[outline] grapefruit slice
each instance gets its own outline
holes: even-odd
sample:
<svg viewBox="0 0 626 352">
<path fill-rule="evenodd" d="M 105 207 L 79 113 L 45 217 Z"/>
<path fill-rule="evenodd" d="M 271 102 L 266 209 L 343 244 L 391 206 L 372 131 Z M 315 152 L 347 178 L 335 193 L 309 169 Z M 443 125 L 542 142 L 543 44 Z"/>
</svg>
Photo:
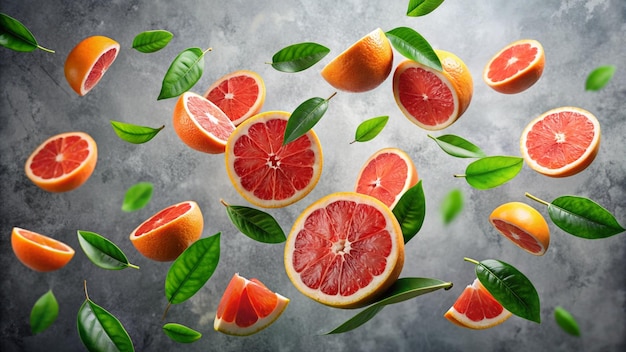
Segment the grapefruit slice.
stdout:
<svg viewBox="0 0 626 352">
<path fill-rule="evenodd" d="M 524 203 L 518 202 L 510 202 L 501 205 L 493 210 L 489 217 L 490 223 L 503 235 L 521 248 L 530 253 L 539 256 L 543 255 L 548 248 L 550 240 L 550 233 L 548 224 L 542 215 L 534 208 Z"/>
<path fill-rule="evenodd" d="M 246 336 L 256 333 L 272 324 L 283 312 L 289 303 L 289 299 L 271 291 L 262 283 L 256 279 L 247 280 L 236 273 L 229 283 L 218 305 L 214 325 L 215 330 L 226 334 L 238 336 Z"/>
<path fill-rule="evenodd" d="M 89 92 L 100 81 L 104 74 L 116 59 L 120 49 L 119 43 L 112 39 L 104 36 L 92 36 L 82 40 L 71 50 L 66 59 L 64 67 L 64 71 L 66 79 L 70 86 L 79 96 L 83 96 Z"/>
<path fill-rule="evenodd" d="M 251 203 L 261 207 L 270 208 L 284 207 L 305 197 L 316 185 L 321 174 L 323 162 L 321 145 L 317 136 L 313 130 L 309 130 L 306 134 L 285 145 L 282 144 L 286 127 L 290 114 L 283 111 L 268 111 L 254 116 L 243 122 L 231 135 L 227 142 L 225 156 L 226 167 L 229 178 L 239 194 Z"/>
<path fill-rule="evenodd" d="M 415 167 L 409 155 L 405 152 L 397 148 L 385 148 L 378 151 L 368 158 L 358 174 L 355 191 L 358 193 L 366 194 L 376 198 L 392 209 L 404 193 L 418 182 L 418 175 Z"/>
<path fill-rule="evenodd" d="M 266 91 L 263 79 L 257 73 L 246 70 L 239 70 L 221 77 L 210 86 L 205 93 L 204 97 L 211 101 L 225 113 L 233 123 L 236 126 L 248 118 L 258 113 L 261 109 L 265 99 Z"/>
<path fill-rule="evenodd" d="M 65 192 L 73 190 L 85 183 L 92 174 L 95 168 L 97 160 L 97 145 L 91 136 L 82 132 L 70 132 L 59 134 L 49 138 L 36 148 L 28 158 L 25 165 L 25 172 L 28 178 L 37 186 L 49 192 Z"/>
<path fill-rule="evenodd" d="M 12 231 L 11 240 L 12 249 L 18 260 L 30 269 L 41 272 L 48 272 L 60 269 L 69 263 L 73 257 L 75 252 L 71 247 L 64 243 L 57 240 L 22 228 L 14 227 Z"/>
<path fill-rule="evenodd" d="M 187 145 L 193 149 L 210 154 L 219 154 L 224 152 L 226 141 L 235 128 L 234 124 L 222 110 L 204 97 L 192 92 L 185 92 L 178 99 L 173 112 L 173 126 L 175 131 L 181 140 Z"/>
<path fill-rule="evenodd" d="M 285 266 L 287 274 L 296 288 L 306 296 L 325 305 L 342 308 L 358 308 L 371 303 L 392 284 L 397 280 L 404 264 L 404 242 L 400 226 L 390 209 L 380 201 L 370 196 L 352 192 L 341 192 L 328 195 L 313 203 L 302 212 L 294 224 L 285 245 Z"/>
<path fill-rule="evenodd" d="M 599 150 L 601 134 L 599 122 L 594 115 L 587 111 L 576 107 L 560 107 L 544 113 L 529 123 L 521 134 L 520 145 L 522 155 L 527 165 L 539 173 L 553 177 L 566 177 L 579 173 L 588 167 L 595 158 Z"/>
<path fill-rule="evenodd" d="M 483 71 L 483 79 L 488 86 L 498 92 L 506 94 L 513 94 L 520 93 L 529 88 L 537 82 L 543 73 L 545 62 L 545 54 L 542 46 L 538 41 L 529 39 L 523 39 L 509 44 L 502 49 L 490 59 Z"/>
<path fill-rule="evenodd" d="M 160 211 L 146 220 L 133 231 L 130 235 L 131 242 L 138 251 L 147 258 L 157 261 L 173 261 L 186 249 L 194 242 L 200 238 L 203 230 L 203 215 L 197 203 L 193 201 L 186 201 L 172 205 Z"/>
<path fill-rule="evenodd" d="M 446 319 L 455 324 L 462 327 L 479 330 L 494 327 L 506 321 L 512 314 L 501 305 L 476 278 L 473 283 L 467 286 L 449 310 L 443 315 Z"/>
<path fill-rule="evenodd" d="M 393 92 L 396 103 L 405 116 L 413 123 L 427 130 L 440 130 L 449 126 L 462 116 L 470 104 L 473 93 L 473 81 L 470 71 L 463 61 L 454 54 L 441 50 L 435 50 L 441 62 L 443 70 L 439 71 L 411 60 L 407 60 L 399 64 L 394 73 L 393 80 Z"/>
</svg>

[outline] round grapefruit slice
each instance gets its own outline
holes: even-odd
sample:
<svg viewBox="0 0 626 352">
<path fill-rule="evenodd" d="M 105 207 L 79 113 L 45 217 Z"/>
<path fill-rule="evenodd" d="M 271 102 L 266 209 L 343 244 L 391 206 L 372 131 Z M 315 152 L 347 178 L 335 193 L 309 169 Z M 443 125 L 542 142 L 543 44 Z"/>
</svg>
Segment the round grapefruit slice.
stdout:
<svg viewBox="0 0 626 352">
<path fill-rule="evenodd" d="M 560 107 L 544 113 L 529 123 L 521 134 L 520 145 L 522 155 L 527 165 L 539 173 L 553 177 L 565 177 L 574 175 L 586 169 L 595 158 L 599 150 L 601 134 L 599 122 L 594 115 L 587 111 L 576 107 Z"/>
<path fill-rule="evenodd" d="M 229 283 L 218 305 L 214 325 L 215 330 L 226 334 L 238 336 L 246 336 L 256 333 L 272 324 L 283 312 L 289 303 L 289 299 L 271 291 L 265 285 L 255 278 L 249 280 L 236 273 Z"/>
<path fill-rule="evenodd" d="M 492 57 L 485 67 L 483 73 L 483 79 L 488 86 L 498 92 L 506 94 L 513 94 L 520 93 L 529 88 L 537 82 L 543 73 L 545 62 L 545 54 L 542 46 L 538 41 L 529 39 L 524 39 L 509 44 Z"/>
<path fill-rule="evenodd" d="M 501 205 L 493 210 L 489 217 L 490 223 L 503 235 L 521 248 L 530 253 L 539 256 L 543 255 L 548 248 L 550 240 L 550 233 L 548 224 L 542 215 L 534 208 L 524 203 L 518 202 L 510 202 Z"/>
<path fill-rule="evenodd" d="M 104 74 L 116 59 L 120 49 L 119 43 L 112 39 L 104 36 L 92 36 L 82 40 L 71 50 L 66 59 L 64 67 L 64 71 L 66 79 L 72 89 L 82 97 L 86 94 L 100 81 Z"/>
<path fill-rule="evenodd" d="M 205 98 L 212 102 L 223 111 L 236 126 L 248 118 L 258 113 L 261 109 L 265 99 L 266 91 L 263 79 L 257 73 L 246 70 L 239 70 L 228 74 L 220 78 L 211 85 L 204 94 Z"/>
<path fill-rule="evenodd" d="M 92 137 L 83 132 L 69 132 L 59 134 L 49 138 L 36 148 L 26 161 L 25 172 L 28 178 L 37 186 L 49 192 L 65 192 L 73 190 L 85 183 L 92 174 L 95 168 L 97 160 L 97 146 Z"/>
<path fill-rule="evenodd" d="M 225 160 L 228 175 L 239 194 L 251 203 L 266 208 L 275 208 L 287 206 L 305 197 L 316 185 L 321 174 L 323 162 L 321 145 L 315 132 L 311 130 L 297 139 L 283 146 L 285 130 L 290 113 L 282 111 L 269 111 L 255 115 L 239 125 L 229 138 L 226 145 Z"/>
<path fill-rule="evenodd" d="M 450 321 L 459 326 L 477 330 L 490 328 L 500 324 L 507 320 L 512 314 L 501 305 L 476 278 L 473 283 L 467 286 L 449 310 L 443 316 Z"/>
<path fill-rule="evenodd" d="M 305 209 L 297 219 L 292 228 L 285 245 L 285 266 L 287 274 L 296 288 L 306 296 L 325 305 L 342 308 L 357 308 L 369 304 L 397 280 L 404 264 L 404 241 L 400 226 L 390 209 L 380 201 L 370 196 L 352 192 L 341 192 L 328 195 L 315 202 Z"/>
<path fill-rule="evenodd" d="M 60 269 L 69 263 L 74 256 L 75 252 L 71 247 L 64 243 L 54 239 L 22 228 L 14 227 L 12 231 L 11 240 L 12 249 L 18 260 L 30 269 L 41 272 L 48 272 Z"/>
</svg>

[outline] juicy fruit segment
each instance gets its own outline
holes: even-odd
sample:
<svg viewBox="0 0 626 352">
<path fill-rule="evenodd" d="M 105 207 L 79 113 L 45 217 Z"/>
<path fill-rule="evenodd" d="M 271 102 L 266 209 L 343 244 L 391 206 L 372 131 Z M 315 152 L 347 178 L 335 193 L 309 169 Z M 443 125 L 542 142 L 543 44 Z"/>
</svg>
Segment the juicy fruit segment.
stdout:
<svg viewBox="0 0 626 352">
<path fill-rule="evenodd" d="M 520 141 L 521 154 L 529 167 L 542 174 L 553 177 L 564 177 L 576 174 L 587 168 L 595 158 L 599 149 L 601 134 L 599 122 L 594 115 L 583 109 L 572 107 L 561 107 L 549 111 L 541 115 L 528 124 L 522 134 Z"/>
<path fill-rule="evenodd" d="M 71 50 L 66 59 L 64 67 L 65 76 L 71 88 L 82 97 L 89 92 L 100 80 L 106 71 L 115 60 L 120 49 L 120 45 L 113 39 L 103 36 L 91 36 L 81 41 Z"/>
<path fill-rule="evenodd" d="M 94 171 L 97 160 L 97 145 L 91 136 L 82 132 L 68 132 L 51 137 L 36 148 L 26 161 L 25 172 L 28 178 L 37 186 L 49 192 L 65 192 L 73 190 L 84 184 Z"/>
<path fill-rule="evenodd" d="M 289 299 L 271 291 L 262 283 L 256 279 L 247 280 L 236 273 L 229 283 L 219 303 L 214 322 L 214 329 L 230 335 L 245 336 L 256 333 L 272 324 L 283 312 L 289 303 Z"/>
<path fill-rule="evenodd" d="M 71 247 L 64 243 L 54 239 L 22 228 L 14 227 L 12 231 L 11 240 L 12 249 L 18 260 L 31 269 L 40 272 L 48 272 L 60 269 L 69 263 L 73 257 L 75 252 Z"/>
<path fill-rule="evenodd" d="M 248 118 L 258 113 L 261 109 L 265 100 L 266 90 L 263 79 L 257 73 L 246 70 L 239 70 L 228 74 L 220 78 L 209 87 L 203 96 L 213 103 L 223 111 L 236 126 Z"/>
<path fill-rule="evenodd" d="M 400 226 L 390 209 L 376 198 L 353 192 L 340 192 L 328 195 L 313 203 L 303 211 L 294 224 L 285 245 L 285 269 L 292 283 L 306 296 L 328 306 L 344 308 L 357 308 L 369 304 L 397 280 L 404 264 L 404 242 Z"/>
<path fill-rule="evenodd" d="M 501 305 L 484 287 L 477 278 L 472 285 L 468 285 L 457 299 L 453 305 L 443 316 L 450 321 L 459 326 L 472 329 L 485 329 L 493 327 L 502 323 L 508 319 L 512 314 Z"/>
<path fill-rule="evenodd" d="M 524 39 L 512 43 L 508 45 L 491 58 L 485 67 L 483 73 L 483 80 L 493 89 L 501 93 L 508 94 L 514 94 L 519 93 L 529 88 L 537 82 L 541 76 L 543 72 L 545 64 L 545 54 L 542 46 L 537 40 Z"/>
<path fill-rule="evenodd" d="M 229 138 L 226 146 L 225 159 L 228 175 L 239 194 L 251 203 L 262 207 L 273 208 L 283 207 L 299 200 L 306 196 L 316 185 L 321 174 L 323 161 L 321 146 L 318 138 L 314 131 L 310 130 L 304 135 L 286 145 L 282 145 L 285 130 L 290 114 L 283 111 L 270 111 L 256 115 L 240 124 Z"/>
<path fill-rule="evenodd" d="M 355 192 L 369 195 L 378 199 L 390 208 L 393 208 L 400 198 L 406 191 L 417 183 L 418 179 L 418 175 L 415 167 L 409 155 L 405 152 L 397 148 L 385 148 L 375 152 L 365 163 L 358 174 Z"/>
<path fill-rule="evenodd" d="M 362 38 L 332 60 L 322 69 L 321 74 L 324 79 L 331 85 L 340 90 L 351 92 L 362 92 L 371 90 L 377 87 L 385 81 L 391 72 L 393 61 L 393 52 L 392 47 L 384 32 L 378 28 Z"/>
<path fill-rule="evenodd" d="M 524 203 L 518 202 L 510 202 L 501 205 L 492 211 L 489 218 L 490 223 L 502 234 L 518 246 L 528 252 L 538 256 L 543 255 L 548 248 L 550 240 L 550 233 L 548 224 L 542 215 L 534 208 Z"/>
<path fill-rule="evenodd" d="M 195 241 L 201 237 L 204 222 L 202 213 L 197 203 L 193 201 L 187 201 L 172 205 L 160 211 L 145 221 L 134 230 L 130 235 L 131 242 L 141 254 L 150 259 L 157 261 L 173 261 L 186 249 Z"/>
<path fill-rule="evenodd" d="M 473 93 L 473 81 L 470 71 L 463 61 L 455 55 L 449 52 L 441 50 L 435 50 L 441 62 L 443 70 L 439 71 L 411 60 L 407 60 L 399 64 L 394 73 L 393 80 L 393 92 L 396 103 L 405 116 L 413 123 L 427 130 L 440 130 L 449 126 L 462 116 L 470 104 Z"/>
</svg>

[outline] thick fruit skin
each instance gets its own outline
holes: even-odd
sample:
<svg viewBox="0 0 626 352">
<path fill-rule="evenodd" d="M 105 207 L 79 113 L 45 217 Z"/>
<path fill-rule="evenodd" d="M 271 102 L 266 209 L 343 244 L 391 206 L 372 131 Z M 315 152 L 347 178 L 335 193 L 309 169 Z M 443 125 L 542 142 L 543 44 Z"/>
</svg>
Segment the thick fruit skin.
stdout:
<svg viewBox="0 0 626 352">
<path fill-rule="evenodd" d="M 89 37 L 84 39 L 73 48 L 68 55 L 64 67 L 64 73 L 67 81 L 70 86 L 79 96 L 83 96 L 89 92 L 82 89 L 83 78 L 85 78 L 99 57 L 94 57 L 94 53 L 100 53 L 108 49 L 115 48 L 117 53 L 119 53 L 120 47 L 119 43 L 112 39 L 104 36 L 96 36 Z"/>
<path fill-rule="evenodd" d="M 511 224 L 533 235 L 543 246 L 543 251 L 538 253 L 528 252 L 534 255 L 543 255 L 548 248 L 550 241 L 550 231 L 548 223 L 542 215 L 536 209 L 525 203 L 519 202 L 510 202 L 501 205 L 493 210 L 489 217 L 489 221 L 495 228 L 494 220 L 501 220 Z M 519 247 L 525 250 L 525 248 Z"/>
<path fill-rule="evenodd" d="M 531 42 L 540 49 L 541 53 L 536 63 L 528 68 L 513 79 L 501 82 L 491 82 L 486 78 L 492 59 L 486 67 L 485 67 L 483 75 L 485 81 L 489 87 L 498 92 L 504 94 L 515 94 L 523 92 L 535 84 L 540 78 L 542 76 L 545 64 L 545 55 L 542 47 L 540 43 L 534 40 L 520 40 L 508 45 L 507 48 L 513 45 Z M 506 50 L 506 48 L 494 56 L 495 59 L 502 51 Z"/>
</svg>

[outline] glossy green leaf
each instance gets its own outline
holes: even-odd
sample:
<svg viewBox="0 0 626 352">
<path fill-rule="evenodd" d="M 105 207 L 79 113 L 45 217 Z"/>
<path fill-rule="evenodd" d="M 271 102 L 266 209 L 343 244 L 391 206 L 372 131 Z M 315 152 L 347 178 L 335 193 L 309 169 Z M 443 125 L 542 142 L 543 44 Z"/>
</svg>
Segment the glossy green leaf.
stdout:
<svg viewBox="0 0 626 352">
<path fill-rule="evenodd" d="M 389 120 L 389 116 L 379 116 L 372 118 L 368 119 L 359 124 L 355 133 L 355 140 L 350 143 L 359 142 L 364 142 L 369 141 L 375 138 L 384 128 Z"/>
<path fill-rule="evenodd" d="M 180 324 L 174 323 L 166 323 L 163 327 L 163 332 L 173 340 L 180 343 L 190 343 L 194 342 L 198 340 L 202 337 L 201 333 L 186 326 Z"/>
<path fill-rule="evenodd" d="M 423 16 L 430 13 L 435 10 L 438 6 L 442 4 L 444 0 L 410 0 L 407 11 L 407 16 L 416 17 Z"/>
<path fill-rule="evenodd" d="M 587 77 L 585 85 L 585 89 L 589 91 L 597 91 L 603 88 L 609 83 L 613 76 L 616 70 L 616 67 L 612 65 L 607 65 L 598 67 L 591 72 Z"/>
<path fill-rule="evenodd" d="M 118 137 L 127 142 L 135 144 L 141 144 L 149 141 L 155 137 L 165 126 L 164 125 L 158 128 L 154 128 L 145 126 L 141 126 L 117 121 L 110 120 L 111 124 L 114 130 Z"/>
<path fill-rule="evenodd" d="M 439 71 L 443 69 L 439 58 L 427 40 L 414 30 L 407 27 L 399 27 L 386 32 L 386 35 L 395 49 L 401 54 L 407 58 Z"/>
<path fill-rule="evenodd" d="M 484 190 L 497 187 L 513 179 L 521 171 L 523 164 L 523 159 L 519 157 L 507 156 L 489 156 L 477 160 L 468 165 L 465 175 L 455 175 L 455 177 L 465 177 L 468 184 L 477 189 Z"/>
<path fill-rule="evenodd" d="M 286 241 L 286 237 L 284 232 L 276 220 L 269 214 L 260 210 L 244 206 L 226 205 L 227 213 L 232 223 L 244 234 L 254 240 L 265 243 L 281 243 Z"/>
<path fill-rule="evenodd" d="M 188 48 L 179 53 L 170 66 L 164 77 L 160 93 L 157 100 L 165 99 L 179 96 L 193 87 L 202 76 L 204 68 L 204 57 L 205 53 L 199 48 Z"/>
<path fill-rule="evenodd" d="M 385 292 L 377 302 L 366 308 L 350 319 L 336 328 L 325 334 L 335 334 L 347 332 L 356 329 L 370 320 L 387 305 L 402 302 L 416 297 L 425 294 L 442 289 L 448 289 L 452 287 L 453 283 L 429 278 L 400 278 Z"/>
<path fill-rule="evenodd" d="M 152 53 L 160 50 L 167 46 L 173 37 L 173 35 L 171 32 L 164 30 L 150 30 L 138 34 L 134 39 L 131 47 L 143 53 Z"/>
<path fill-rule="evenodd" d="M 424 193 L 421 180 L 416 184 L 405 192 L 392 210 L 401 227 L 405 243 L 407 243 L 418 233 L 422 226 L 425 218 L 426 204 Z"/>
<path fill-rule="evenodd" d="M 136 265 L 130 264 L 126 256 L 117 245 L 106 238 L 96 233 L 88 231 L 84 231 L 78 230 L 78 237 L 79 243 L 86 256 L 98 267 L 109 270 L 120 270 L 129 267 L 140 269 Z"/>
<path fill-rule="evenodd" d="M 59 305 L 51 289 L 49 290 L 37 300 L 32 308 L 30 316 L 30 326 L 33 334 L 37 334 L 45 330 L 54 323 L 58 316 L 59 312 Z"/>
<path fill-rule="evenodd" d="M 0 45 L 9 49 L 20 52 L 30 52 L 36 49 L 39 49 L 47 52 L 54 53 L 54 51 L 40 46 L 34 36 L 29 29 L 18 20 L 1 12 L 0 15 Z"/>
<path fill-rule="evenodd" d="M 327 99 L 316 97 L 307 100 L 299 105 L 290 116 L 284 133 L 283 146 L 297 139 L 307 133 L 323 116 L 326 112 L 328 107 L 329 101 L 334 95 L 334 94 Z"/>
<path fill-rule="evenodd" d="M 626 231 L 617 221 L 613 214 L 592 200 L 583 197 L 573 196 L 563 196 L 555 199 L 548 206 L 548 212 L 551 219 L 557 226 L 566 232 L 575 236 L 590 239 L 596 239 L 610 237 L 619 233 Z"/>
<path fill-rule="evenodd" d="M 134 346 L 130 337 L 125 329 L 119 320 L 105 309 L 99 306 L 92 301 L 87 299 L 82 305 L 78 313 L 77 320 L 77 327 L 80 338 L 82 342 L 88 351 L 97 352 L 111 351 L 128 352 L 134 351 Z"/>
<path fill-rule="evenodd" d="M 125 194 L 122 206 L 122 211 L 130 212 L 138 210 L 146 206 L 149 202 L 152 196 L 153 192 L 153 184 L 149 182 L 139 182 L 130 187 Z"/>
<path fill-rule="evenodd" d="M 428 134 L 428 137 L 434 140 L 439 146 L 443 151 L 452 156 L 463 158 L 479 158 L 486 157 L 486 154 L 477 146 L 461 137 L 453 135 L 447 134 L 449 135 L 443 135 L 439 137 L 434 137 Z"/>
<path fill-rule="evenodd" d="M 463 194 L 461 190 L 457 189 L 453 189 L 445 196 L 441 204 L 440 209 L 443 219 L 444 224 L 448 224 L 452 222 L 461 212 L 463 208 L 464 204 Z"/>
<path fill-rule="evenodd" d="M 322 45 L 311 42 L 305 42 L 303 43 L 293 44 L 282 49 L 273 55 L 271 64 L 276 70 L 289 73 L 299 72 L 307 69 L 318 62 L 330 52 L 330 49 Z"/>
<path fill-rule="evenodd" d="M 577 322 L 570 312 L 559 306 L 557 306 L 554 311 L 554 316 L 555 320 L 560 327 L 566 332 L 571 335 L 575 336 L 579 336 L 581 335 L 579 327 Z"/>
</svg>

